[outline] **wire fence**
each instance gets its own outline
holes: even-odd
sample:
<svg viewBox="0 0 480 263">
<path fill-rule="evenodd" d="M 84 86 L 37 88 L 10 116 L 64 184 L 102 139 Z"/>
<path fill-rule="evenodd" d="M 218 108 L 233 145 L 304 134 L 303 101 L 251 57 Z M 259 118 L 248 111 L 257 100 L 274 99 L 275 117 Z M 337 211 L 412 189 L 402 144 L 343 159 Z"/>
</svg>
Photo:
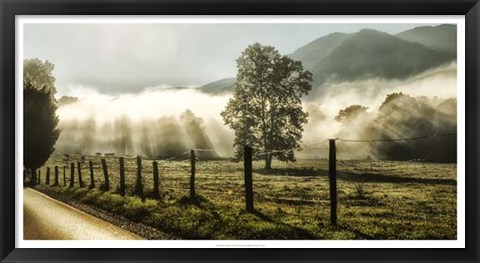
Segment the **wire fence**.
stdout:
<svg viewBox="0 0 480 263">
<path fill-rule="evenodd" d="M 326 139 L 307 145 L 302 145 L 303 151 L 320 151 L 329 150 L 329 168 L 328 168 L 330 187 L 332 224 L 336 224 L 336 154 L 336 141 L 348 143 L 368 143 L 389 142 L 412 141 L 423 140 L 431 138 L 448 137 L 453 137 L 458 135 L 455 133 L 445 133 L 441 134 L 431 134 L 414 137 L 396 138 L 386 139 L 382 138 L 376 139 L 356 139 L 340 138 Z M 247 205 L 249 211 L 253 211 L 252 156 L 262 156 L 293 151 L 297 149 L 275 149 L 271 150 L 260 147 L 245 146 L 243 171 L 245 178 L 245 187 L 249 187 L 246 193 L 248 201 Z M 190 167 L 186 164 L 175 168 L 191 172 L 190 183 L 177 181 L 181 179 L 170 178 L 176 187 L 189 187 L 194 194 L 195 186 L 195 162 L 200 160 L 195 153 L 210 152 L 217 152 L 212 148 L 196 148 L 178 154 L 162 161 L 166 162 L 174 160 L 181 161 L 190 161 Z M 153 161 L 153 169 L 147 168 L 146 174 L 154 174 L 153 182 L 149 182 L 150 186 L 144 185 L 142 177 L 142 169 L 141 156 L 136 156 L 137 163 L 130 161 L 129 166 L 131 170 L 130 174 L 137 174 L 137 183 L 133 184 L 133 179 L 126 184 L 132 189 L 137 189 L 137 184 L 142 190 L 141 195 L 144 200 L 143 187 L 154 190 L 158 197 L 159 179 L 158 164 L 156 160 Z M 86 168 L 80 162 L 76 163 L 72 162 L 69 168 L 66 162 L 63 168 L 63 185 L 66 186 L 67 177 L 70 177 L 71 187 L 74 187 L 74 177 L 77 177 L 80 187 L 84 186 L 82 180 L 81 170 Z M 125 193 L 125 182 L 123 157 L 120 157 L 120 170 L 122 175 L 118 178 L 114 177 L 114 183 L 122 186 L 122 193 Z M 106 160 L 102 158 L 102 168 L 98 167 L 104 176 L 105 182 L 109 182 L 111 175 L 108 173 Z M 90 183 L 94 186 L 94 181 L 97 176 L 94 173 L 94 165 L 90 162 Z M 58 187 L 60 174 L 59 167 L 55 166 L 54 174 L 55 181 L 54 185 Z M 50 169 L 48 168 L 45 184 L 49 184 L 50 174 Z M 108 166 L 113 167 L 118 166 L 113 159 L 110 160 Z M 38 182 L 40 182 L 40 174 L 37 174 L 38 178 Z M 114 175 L 119 172 L 115 168 Z M 115 156 L 104 156 L 107 158 Z M 69 169 L 70 173 L 65 172 Z M 204 187 L 212 187 L 208 185 Z"/>
<path fill-rule="evenodd" d="M 300 150 L 294 148 L 279 150 L 268 150 L 264 148 L 251 146 L 255 150 L 260 152 L 255 153 L 256 156 L 260 156 L 265 155 L 277 153 L 282 153 L 290 151 L 299 151 L 308 152 L 320 150 L 324 151 L 329 150 L 328 143 L 331 140 L 339 141 L 349 143 L 368 143 L 389 142 L 414 141 L 432 138 L 437 137 L 447 137 L 456 136 L 456 133 L 446 133 L 442 134 L 430 134 L 421 136 L 413 137 L 400 138 L 386 139 L 352 139 L 342 138 L 324 139 L 314 143 L 310 144 L 303 144 Z"/>
<path fill-rule="evenodd" d="M 433 134 L 415 137 L 404 138 L 386 139 L 349 139 L 337 138 L 333 139 L 336 140 L 344 142 L 364 143 L 385 142 L 389 142 L 408 141 L 412 141 L 426 139 L 436 137 L 442 137 L 455 136 L 458 134 L 454 133 L 447 133 L 445 134 Z"/>
</svg>

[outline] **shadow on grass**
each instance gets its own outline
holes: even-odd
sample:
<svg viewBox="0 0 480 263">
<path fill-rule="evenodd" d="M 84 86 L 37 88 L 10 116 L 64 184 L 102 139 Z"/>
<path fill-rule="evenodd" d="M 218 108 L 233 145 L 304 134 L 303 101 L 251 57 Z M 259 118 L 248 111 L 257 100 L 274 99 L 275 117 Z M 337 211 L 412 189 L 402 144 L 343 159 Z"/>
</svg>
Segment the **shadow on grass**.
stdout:
<svg viewBox="0 0 480 263">
<path fill-rule="evenodd" d="M 264 221 L 274 223 L 278 223 L 273 221 L 275 220 L 272 219 L 272 218 L 257 210 L 255 210 L 252 212 L 251 213 Z"/>
<path fill-rule="evenodd" d="M 254 212 L 251 213 L 259 218 L 264 221 L 275 224 L 283 228 L 285 228 L 294 232 L 296 238 L 299 239 L 318 239 L 320 238 L 311 232 L 311 231 L 285 223 L 275 220 L 271 217 L 265 214 L 260 211 L 255 209 Z M 291 233 L 287 234 L 291 236 Z"/>
<path fill-rule="evenodd" d="M 262 175 L 279 176 L 299 176 L 297 177 L 306 176 L 328 176 L 328 170 L 316 169 L 307 168 L 303 169 L 299 168 L 295 169 L 296 168 L 277 168 L 273 169 L 255 169 L 254 172 Z"/>
<path fill-rule="evenodd" d="M 161 193 L 160 195 L 160 192 L 157 192 L 152 190 L 148 190 L 146 191 L 145 192 L 145 197 L 148 199 L 158 200 L 159 201 L 163 201 L 163 197 Z"/>
<path fill-rule="evenodd" d="M 420 178 L 397 176 L 392 176 L 380 174 L 368 173 L 364 173 L 360 174 L 347 172 L 338 172 L 337 177 L 342 180 L 356 182 L 366 182 L 389 183 L 411 183 L 424 184 L 447 185 L 455 185 L 457 184 L 456 180 L 452 179 L 438 179 Z"/>
<path fill-rule="evenodd" d="M 288 198 L 274 197 L 256 196 L 255 198 L 260 201 L 268 201 L 273 202 L 277 204 L 294 205 L 292 206 L 303 205 L 313 205 L 317 203 L 317 201 L 313 200 L 308 200 L 298 199 Z"/>
<path fill-rule="evenodd" d="M 196 196 L 192 198 L 189 196 L 184 196 L 177 201 L 178 204 L 183 206 L 192 205 L 199 207 L 197 208 L 208 209 L 212 209 L 213 207 L 213 203 L 209 200 L 201 195 L 196 195 Z"/>
<path fill-rule="evenodd" d="M 399 176 L 395 176 L 379 174 L 375 173 L 357 173 L 349 172 L 337 171 L 337 178 L 345 181 L 356 182 L 366 182 L 389 183 L 413 183 L 422 184 L 445 185 L 455 185 L 457 184 L 456 180 L 452 179 L 441 179 L 419 178 Z M 322 177 L 327 177 L 330 172 L 326 169 L 305 169 L 283 168 L 276 169 L 258 169 L 253 172 L 263 175 L 274 176 L 295 176 L 299 177 L 304 176 L 309 177 L 313 176 Z"/>
<path fill-rule="evenodd" d="M 354 229 L 350 227 L 341 225 L 338 225 L 333 227 L 339 230 L 341 230 L 348 231 L 353 233 L 361 239 L 373 240 L 374 239 L 379 239 L 379 238 L 362 232 L 358 230 Z"/>
</svg>

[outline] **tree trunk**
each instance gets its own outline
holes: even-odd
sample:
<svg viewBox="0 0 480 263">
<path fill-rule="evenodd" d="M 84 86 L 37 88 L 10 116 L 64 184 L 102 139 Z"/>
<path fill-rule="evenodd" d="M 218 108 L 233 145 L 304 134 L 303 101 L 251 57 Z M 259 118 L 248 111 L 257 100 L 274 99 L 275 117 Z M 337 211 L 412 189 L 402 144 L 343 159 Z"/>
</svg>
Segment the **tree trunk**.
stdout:
<svg viewBox="0 0 480 263">
<path fill-rule="evenodd" d="M 37 183 L 37 176 L 36 169 L 30 169 L 31 177 L 31 183 L 32 185 L 36 185 Z"/>
<path fill-rule="evenodd" d="M 272 157 L 271 153 L 267 154 L 266 153 L 265 162 L 265 169 L 270 170 L 271 168 Z"/>
</svg>

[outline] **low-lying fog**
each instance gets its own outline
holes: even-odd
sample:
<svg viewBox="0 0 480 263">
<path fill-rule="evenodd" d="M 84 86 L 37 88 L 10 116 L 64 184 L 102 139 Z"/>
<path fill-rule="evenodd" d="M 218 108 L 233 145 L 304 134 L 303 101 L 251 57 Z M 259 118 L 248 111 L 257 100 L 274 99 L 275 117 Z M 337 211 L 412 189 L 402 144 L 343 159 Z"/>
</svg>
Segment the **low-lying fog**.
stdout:
<svg viewBox="0 0 480 263">
<path fill-rule="evenodd" d="M 140 155 L 152 158 L 168 158 L 182 153 L 191 148 L 216 150 L 204 153 L 205 157 L 233 157 L 233 131 L 225 126 L 220 115 L 231 95 L 209 95 L 195 88 L 178 89 L 161 87 L 149 88 L 138 94 L 126 94 L 115 96 L 100 94 L 86 87 L 79 87 L 70 96 L 78 97 L 79 101 L 59 106 L 58 111 L 62 132 L 55 148 L 64 153 L 90 154 L 111 152 L 120 155 Z M 328 156 L 326 138 L 364 139 L 416 137 L 436 133 L 456 133 L 456 93 L 457 87 L 456 64 L 453 64 L 429 71 L 405 80 L 390 81 L 381 79 L 369 79 L 360 81 L 324 84 L 322 96 L 304 98 L 304 109 L 309 112 L 309 122 L 305 126 L 303 139 L 304 149 L 296 154 L 298 158 L 324 158 Z M 436 137 L 427 140 L 404 143 L 337 143 L 339 159 L 359 158 L 383 158 L 406 159 L 418 158 L 442 161 L 456 161 L 456 137 Z M 361 105 L 369 108 L 364 112 L 352 115 L 351 119 L 342 123 L 335 120 L 337 113 L 351 105 Z M 387 94 L 402 92 L 405 96 L 392 96 L 386 104 Z"/>
</svg>

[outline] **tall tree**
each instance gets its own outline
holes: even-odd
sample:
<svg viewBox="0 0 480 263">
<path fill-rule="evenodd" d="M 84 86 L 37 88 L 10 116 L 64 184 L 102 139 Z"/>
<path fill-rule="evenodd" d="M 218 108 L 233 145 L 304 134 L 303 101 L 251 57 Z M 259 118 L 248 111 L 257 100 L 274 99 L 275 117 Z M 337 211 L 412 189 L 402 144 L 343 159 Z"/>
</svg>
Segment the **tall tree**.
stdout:
<svg viewBox="0 0 480 263">
<path fill-rule="evenodd" d="M 31 72 L 24 75 L 24 167 L 31 171 L 33 183 L 36 183 L 36 170 L 44 164 L 54 150 L 54 146 L 59 136 L 60 131 L 57 127 L 59 121 L 56 112 L 57 107 L 53 95 L 55 88 L 53 83 L 54 79 L 51 75 L 51 71 L 54 65 L 48 62 L 35 64 L 40 65 L 48 65 L 45 67 L 35 68 L 34 72 L 28 69 L 31 65 L 30 60 L 25 60 L 24 68 L 24 72 Z M 49 78 L 52 82 L 45 81 Z"/>
<path fill-rule="evenodd" d="M 262 156 L 265 160 L 265 168 L 270 170 L 273 157 L 286 162 L 295 160 L 294 151 L 301 148 L 301 142 L 303 126 L 307 121 L 308 114 L 302 110 L 301 97 L 307 94 L 311 89 L 312 73 L 304 71 L 301 62 L 293 60 L 286 56 L 282 56 L 273 46 L 265 46 L 255 43 L 245 49 L 237 61 L 238 70 L 234 92 L 225 109 L 221 114 L 225 123 L 235 131 L 234 145 L 236 149 L 236 157 L 241 158 L 243 154 L 243 147 L 247 145 L 262 149 L 254 151 L 257 158 Z"/>
</svg>

